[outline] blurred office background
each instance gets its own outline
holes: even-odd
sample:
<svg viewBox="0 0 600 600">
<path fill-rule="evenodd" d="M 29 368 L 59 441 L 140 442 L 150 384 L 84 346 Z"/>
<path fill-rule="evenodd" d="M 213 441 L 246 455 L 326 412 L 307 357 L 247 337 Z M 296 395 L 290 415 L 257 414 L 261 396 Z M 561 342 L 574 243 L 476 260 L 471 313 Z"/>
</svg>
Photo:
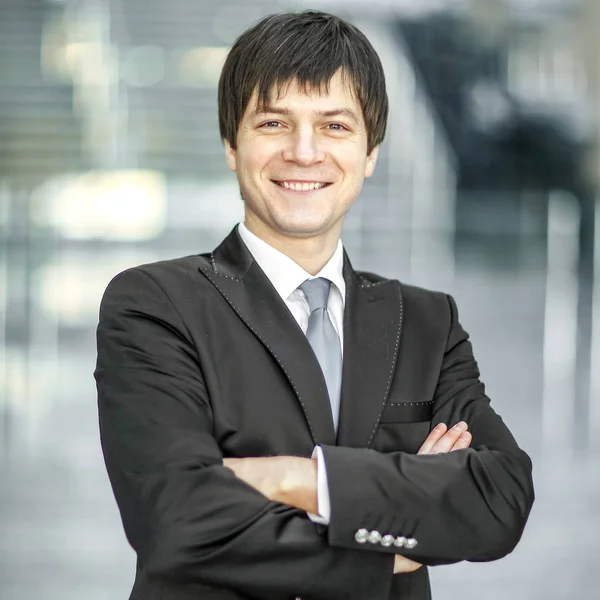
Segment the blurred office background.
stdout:
<svg viewBox="0 0 600 600">
<path fill-rule="evenodd" d="M 95 328 L 100 297 L 111 276 L 134 264 L 211 250 L 243 215 L 234 175 L 226 169 L 217 126 L 216 86 L 222 61 L 235 37 L 262 16 L 285 9 L 324 8 L 350 19 L 365 31 L 382 57 L 388 78 L 392 117 L 378 170 L 347 219 L 343 240 L 356 266 L 455 294 L 493 403 L 534 461 L 538 498 L 520 546 L 507 558 L 490 564 L 463 564 L 431 569 L 436 600 L 597 598 L 596 570 L 600 554 L 600 211 L 599 207 L 600 3 L 596 0 L 351 0 L 302 2 L 255 0 L 0 0 L 0 597 L 4 600 L 127 599 L 134 575 L 134 555 L 126 543 L 102 461 L 98 437 L 94 381 Z"/>
</svg>

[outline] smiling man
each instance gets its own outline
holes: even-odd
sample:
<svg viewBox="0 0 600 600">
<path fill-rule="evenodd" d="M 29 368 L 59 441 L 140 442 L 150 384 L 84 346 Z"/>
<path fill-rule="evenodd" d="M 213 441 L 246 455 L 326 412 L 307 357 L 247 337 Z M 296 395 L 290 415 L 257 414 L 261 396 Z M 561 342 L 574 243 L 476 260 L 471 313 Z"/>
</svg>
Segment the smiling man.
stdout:
<svg viewBox="0 0 600 600">
<path fill-rule="evenodd" d="M 276 83 L 270 97 L 262 102 L 254 91 L 233 141 L 225 140 L 227 162 L 231 169 L 236 171 L 245 203 L 245 226 L 264 241 L 289 256 L 287 249 L 292 242 L 295 251 L 302 252 L 310 262 L 308 271 L 321 268 L 331 257 L 340 237 L 344 216 L 359 195 L 365 177 L 370 177 L 374 171 L 379 147 L 371 147 L 363 112 L 348 74 L 340 67 L 329 80 L 314 86 L 309 90 L 296 79 Z"/>
<path fill-rule="evenodd" d="M 520 538 L 533 501 L 530 461 L 491 406 L 452 297 L 354 270 L 340 240 L 344 217 L 359 195 L 365 178 L 372 176 L 385 132 L 388 108 L 383 71 L 378 56 L 360 30 L 332 15 L 311 12 L 270 16 L 243 34 L 234 45 L 223 68 L 219 90 L 219 116 L 227 163 L 237 174 L 246 216 L 214 252 L 132 268 L 113 279 L 103 298 L 98 329 L 97 379 L 101 437 L 107 468 L 129 542 L 137 553 L 137 573 L 131 599 L 290 600 L 425 600 L 431 597 L 427 567 L 467 560 L 488 562 L 510 553 Z"/>
</svg>

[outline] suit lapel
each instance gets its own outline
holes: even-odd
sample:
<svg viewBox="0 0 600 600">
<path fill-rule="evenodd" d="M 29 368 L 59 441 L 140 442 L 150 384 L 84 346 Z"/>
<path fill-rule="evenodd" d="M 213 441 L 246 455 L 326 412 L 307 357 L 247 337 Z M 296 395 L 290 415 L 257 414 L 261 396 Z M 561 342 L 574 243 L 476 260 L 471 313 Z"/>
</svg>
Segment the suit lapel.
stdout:
<svg viewBox="0 0 600 600">
<path fill-rule="evenodd" d="M 403 305 L 399 281 L 387 280 L 373 284 L 359 277 L 351 267 L 349 260 L 345 256 L 344 275 L 346 283 L 346 302 L 344 314 L 344 359 L 341 404 L 337 443 L 342 446 L 368 447 L 371 443 L 389 393 L 393 375 L 396 367 L 402 324 Z"/>
<path fill-rule="evenodd" d="M 317 360 L 308 341 L 289 310 L 244 244 L 235 228 L 210 257 L 210 261 L 199 268 L 247 326 L 271 354 L 289 381 L 302 407 L 314 444 L 335 444 L 335 433 L 325 381 Z"/>
</svg>

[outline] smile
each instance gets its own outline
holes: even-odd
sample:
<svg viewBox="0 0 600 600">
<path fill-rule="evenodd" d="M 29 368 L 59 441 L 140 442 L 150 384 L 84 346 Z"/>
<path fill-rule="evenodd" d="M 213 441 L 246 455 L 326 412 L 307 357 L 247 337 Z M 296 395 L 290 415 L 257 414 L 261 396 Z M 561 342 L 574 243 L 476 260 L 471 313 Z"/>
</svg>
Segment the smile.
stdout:
<svg viewBox="0 0 600 600">
<path fill-rule="evenodd" d="M 329 183 L 315 182 L 278 181 L 273 182 L 278 185 L 278 186 L 288 190 L 299 192 L 304 192 L 318 190 L 330 185 Z"/>
</svg>

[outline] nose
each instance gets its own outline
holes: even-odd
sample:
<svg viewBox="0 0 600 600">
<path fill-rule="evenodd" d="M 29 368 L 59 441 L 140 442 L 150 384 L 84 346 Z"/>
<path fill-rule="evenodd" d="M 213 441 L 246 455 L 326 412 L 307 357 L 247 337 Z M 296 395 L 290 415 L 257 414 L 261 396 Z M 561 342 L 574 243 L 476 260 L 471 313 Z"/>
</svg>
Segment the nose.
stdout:
<svg viewBox="0 0 600 600">
<path fill-rule="evenodd" d="M 309 166 L 323 161 L 325 155 L 317 133 L 311 128 L 308 127 L 299 128 L 290 134 L 288 141 L 283 153 L 283 157 L 286 161 L 293 162 L 302 166 Z"/>
</svg>

